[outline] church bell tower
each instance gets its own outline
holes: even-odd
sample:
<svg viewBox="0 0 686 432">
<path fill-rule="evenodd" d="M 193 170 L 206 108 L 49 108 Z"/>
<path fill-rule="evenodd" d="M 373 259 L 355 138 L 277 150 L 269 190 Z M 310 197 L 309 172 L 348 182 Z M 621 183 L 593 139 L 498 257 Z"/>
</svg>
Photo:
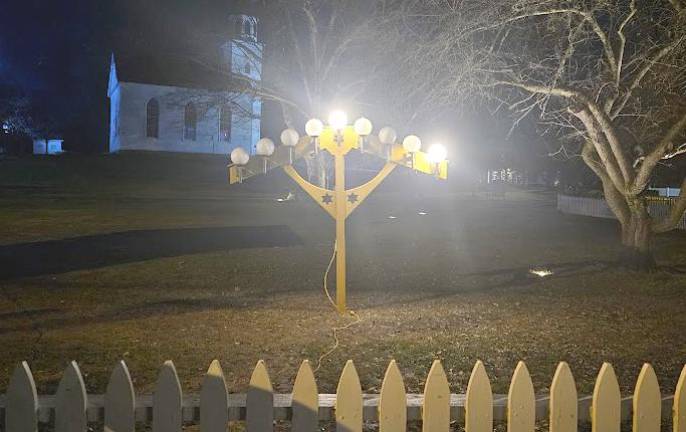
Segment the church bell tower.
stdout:
<svg viewBox="0 0 686 432">
<path fill-rule="evenodd" d="M 249 79 L 254 82 L 260 81 L 262 77 L 262 67 L 263 45 L 258 38 L 258 26 L 259 22 L 257 18 L 253 16 L 241 14 L 230 15 L 229 19 L 230 31 L 230 40 L 222 46 L 222 58 L 224 70 L 235 76 Z"/>
</svg>

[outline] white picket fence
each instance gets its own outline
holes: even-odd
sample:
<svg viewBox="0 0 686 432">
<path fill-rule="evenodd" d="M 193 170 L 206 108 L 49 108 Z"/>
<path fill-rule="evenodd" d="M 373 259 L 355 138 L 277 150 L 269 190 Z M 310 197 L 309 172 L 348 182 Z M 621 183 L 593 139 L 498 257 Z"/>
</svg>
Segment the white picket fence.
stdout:
<svg viewBox="0 0 686 432">
<path fill-rule="evenodd" d="M 604 199 L 570 196 L 557 194 L 557 209 L 563 213 L 595 217 L 601 218 L 616 219 L 616 217 L 613 213 Z M 649 206 L 649 212 L 654 219 L 659 220 L 664 219 L 668 216 L 675 201 L 673 198 L 660 198 L 656 197 L 650 199 Z M 686 230 L 686 213 L 677 225 L 677 229 Z"/>
<path fill-rule="evenodd" d="M 303 362 L 296 376 L 292 394 L 274 394 L 265 363 L 259 360 L 252 374 L 247 394 L 229 394 L 220 363 L 214 360 L 204 378 L 199 395 L 184 395 L 173 363 L 167 360 L 162 367 L 153 394 L 136 397 L 129 372 L 123 360 L 115 367 L 104 395 L 87 395 L 83 378 L 76 362 L 71 362 L 65 371 L 54 396 L 38 396 L 31 371 L 26 361 L 19 365 L 12 375 L 7 393 L 0 400 L 0 405 L 6 432 L 36 432 L 39 422 L 53 425 L 56 432 L 86 432 L 88 422 L 101 422 L 105 432 L 133 432 L 137 422 L 152 423 L 152 432 L 181 432 L 183 422 L 199 424 L 202 432 L 226 432 L 229 420 L 245 421 L 247 432 L 274 431 L 274 420 L 288 420 L 292 431 L 316 431 L 320 421 L 335 421 L 337 432 L 361 432 L 364 422 L 378 422 L 379 432 L 404 432 L 409 420 L 421 420 L 423 432 L 448 432 L 452 421 L 463 422 L 467 432 L 493 432 L 493 421 L 508 421 L 508 432 L 534 432 L 535 422 L 547 418 L 550 432 L 576 432 L 580 423 L 591 421 L 594 432 L 619 432 L 621 422 L 633 419 L 633 432 L 659 432 L 662 418 L 672 414 L 673 432 L 686 432 L 686 365 L 682 371 L 673 396 L 662 397 L 656 376 L 650 364 L 643 365 L 632 397 L 622 398 L 614 370 L 609 363 L 603 364 L 597 378 L 593 395 L 579 398 L 570 368 L 565 362 L 560 363 L 553 378 L 549 395 L 536 397 L 527 366 L 521 361 L 515 369 L 507 395 L 494 395 L 483 362 L 476 362 L 465 395 L 451 394 L 446 376 L 440 361 L 435 361 L 428 374 L 423 394 L 406 394 L 402 376 L 394 360 L 389 363 L 379 396 L 362 394 L 359 378 L 352 361 L 347 361 L 340 378 L 336 394 L 319 394 L 313 372 L 308 362 Z"/>
</svg>

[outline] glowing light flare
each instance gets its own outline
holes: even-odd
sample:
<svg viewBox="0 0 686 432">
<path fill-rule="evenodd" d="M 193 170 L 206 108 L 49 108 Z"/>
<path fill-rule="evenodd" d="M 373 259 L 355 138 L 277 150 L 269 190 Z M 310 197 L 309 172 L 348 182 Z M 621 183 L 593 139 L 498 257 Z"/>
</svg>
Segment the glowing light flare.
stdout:
<svg viewBox="0 0 686 432">
<path fill-rule="evenodd" d="M 530 268 L 529 273 L 537 276 L 542 278 L 550 276 L 554 274 L 554 272 L 548 269 L 531 269 Z"/>
<path fill-rule="evenodd" d="M 330 113 L 328 118 L 328 122 L 331 127 L 336 130 L 339 131 L 346 127 L 348 124 L 348 116 L 344 111 L 340 110 L 335 110 Z"/>
<path fill-rule="evenodd" d="M 430 147 L 427 153 L 427 159 L 432 163 L 438 163 L 442 162 L 446 159 L 447 155 L 447 149 L 441 144 L 434 144 L 430 146 Z"/>
</svg>

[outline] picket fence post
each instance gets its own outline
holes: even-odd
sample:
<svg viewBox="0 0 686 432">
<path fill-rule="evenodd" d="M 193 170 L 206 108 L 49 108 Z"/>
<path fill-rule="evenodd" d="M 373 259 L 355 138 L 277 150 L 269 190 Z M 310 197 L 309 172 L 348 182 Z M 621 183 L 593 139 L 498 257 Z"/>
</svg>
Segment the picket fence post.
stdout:
<svg viewBox="0 0 686 432">
<path fill-rule="evenodd" d="M 87 428 L 87 415 L 86 411 L 87 403 L 87 397 L 83 378 L 77 363 L 73 360 L 67 367 L 64 372 L 57 389 L 55 405 L 55 432 L 85 432 Z"/>
<path fill-rule="evenodd" d="M 317 430 L 318 422 L 319 418 L 318 413 L 319 405 L 317 384 L 311 367 L 308 360 L 304 360 L 301 364 L 295 379 L 292 397 L 292 432 L 311 432 Z"/>
<path fill-rule="evenodd" d="M 633 399 L 633 432 L 660 432 L 661 418 L 661 395 L 657 378 L 655 374 L 654 370 L 650 364 L 645 363 L 638 377 Z"/>
<path fill-rule="evenodd" d="M 38 410 L 38 398 L 34 379 L 31 371 L 26 361 L 22 361 L 15 369 L 10 379 L 7 394 L 7 399 L 5 413 L 5 428 L 6 432 L 37 432 Z"/>
<path fill-rule="evenodd" d="M 566 362 L 560 362 L 554 375 L 550 390 L 549 413 L 549 418 L 550 432 L 577 432 L 578 428 L 578 397 L 575 382 L 569 366 Z"/>
<path fill-rule="evenodd" d="M 200 428 L 201 432 L 226 432 L 228 421 L 228 393 L 223 371 L 218 360 L 214 359 L 211 363 L 208 369 L 201 385 L 200 400 Z"/>
<path fill-rule="evenodd" d="M 621 397 L 619 385 L 611 363 L 604 363 L 598 375 L 594 389 L 591 411 L 592 428 L 592 432 L 620 432 Z"/>
<path fill-rule="evenodd" d="M 263 360 L 259 360 L 252 374 L 247 395 L 246 410 L 246 428 L 247 432 L 264 432 L 273 431 L 273 390 L 270 378 L 265 364 Z"/>
<path fill-rule="evenodd" d="M 167 360 L 163 365 L 160 371 L 154 392 L 153 399 L 153 423 L 152 428 L 153 432 L 181 432 L 182 428 L 182 391 L 176 370 L 172 360 Z"/>
<path fill-rule="evenodd" d="M 362 432 L 363 410 L 362 392 L 358 374 L 352 360 L 348 360 L 345 365 L 340 377 L 337 388 L 335 409 L 336 427 L 336 432 Z"/>
<path fill-rule="evenodd" d="M 673 432 L 686 432 L 686 364 L 682 369 L 680 376 L 677 383 L 674 396 L 672 417 L 673 419 Z"/>
<path fill-rule="evenodd" d="M 508 394 L 507 411 L 507 428 L 508 432 L 533 432 L 535 425 L 535 397 L 534 390 L 530 375 L 524 362 L 520 361 L 517 366 L 513 374 Z"/>
<path fill-rule="evenodd" d="M 379 432 L 405 432 L 407 420 L 407 402 L 406 391 L 403 378 L 395 360 L 391 360 L 385 374 L 381 389 L 378 407 L 379 417 Z"/>
<path fill-rule="evenodd" d="M 422 409 L 423 432 L 448 432 L 450 424 L 450 390 L 446 375 L 441 363 L 439 360 L 435 360 L 428 374 L 424 390 L 424 401 Z"/>
<path fill-rule="evenodd" d="M 111 374 L 104 399 L 105 413 L 104 432 L 134 432 L 135 428 L 135 395 L 131 378 L 127 367 L 124 361 L 120 361 L 116 366 Z"/>
<path fill-rule="evenodd" d="M 477 361 L 472 371 L 467 387 L 465 401 L 465 432 L 493 432 L 493 397 L 490 382 L 483 363 L 481 361 Z"/>
</svg>

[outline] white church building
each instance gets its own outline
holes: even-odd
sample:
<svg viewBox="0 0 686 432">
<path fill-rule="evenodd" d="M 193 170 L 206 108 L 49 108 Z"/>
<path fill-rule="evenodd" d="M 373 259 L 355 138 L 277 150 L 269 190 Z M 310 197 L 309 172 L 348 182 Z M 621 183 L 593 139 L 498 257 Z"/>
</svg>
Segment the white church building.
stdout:
<svg viewBox="0 0 686 432">
<path fill-rule="evenodd" d="M 230 40 L 218 47 L 216 65 L 209 65 L 187 57 L 161 58 L 157 56 L 128 58 L 113 53 L 110 68 L 108 91 L 110 110 L 109 152 L 134 150 L 220 154 L 228 154 L 236 147 L 242 147 L 252 153 L 260 135 L 262 102 L 251 90 L 262 79 L 262 61 L 263 47 L 257 36 L 258 19 L 247 15 L 231 15 L 232 33 Z"/>
</svg>

